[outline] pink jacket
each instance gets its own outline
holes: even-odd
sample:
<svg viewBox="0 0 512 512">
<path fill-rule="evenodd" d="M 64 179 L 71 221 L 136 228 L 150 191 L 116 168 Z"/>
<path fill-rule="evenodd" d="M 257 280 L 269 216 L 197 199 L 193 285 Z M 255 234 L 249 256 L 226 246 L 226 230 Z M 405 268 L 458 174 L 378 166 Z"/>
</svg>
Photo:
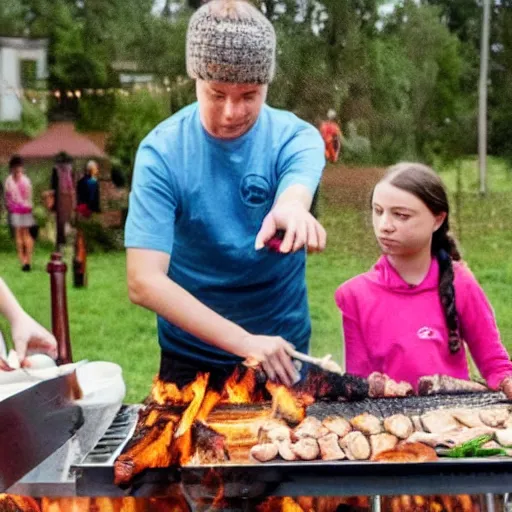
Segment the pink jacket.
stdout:
<svg viewBox="0 0 512 512">
<path fill-rule="evenodd" d="M 399 381 L 404 380 L 415 386 L 421 376 L 439 373 L 462 379 L 469 379 L 469 372 L 464 343 L 459 353 L 451 354 L 448 345 L 448 331 L 438 291 L 439 269 L 437 259 L 433 258 L 429 271 L 423 282 L 416 286 L 407 284 L 390 264 L 386 257 L 382 256 L 371 270 L 355 277 L 341 285 L 335 293 L 335 301 L 342 313 L 345 342 L 346 372 L 365 377 L 374 371 L 382 372 Z M 456 306 L 461 336 L 465 342 L 479 370 L 490 388 L 497 389 L 505 376 L 512 375 L 512 364 L 506 351 L 501 342 L 493 311 L 482 289 L 469 269 L 463 263 L 454 262 Z"/>
<path fill-rule="evenodd" d="M 6 206 L 9 213 L 13 214 L 23 214 L 32 212 L 32 186 L 30 180 L 27 176 L 21 175 L 17 183 L 10 174 L 5 181 L 5 194 Z"/>
</svg>

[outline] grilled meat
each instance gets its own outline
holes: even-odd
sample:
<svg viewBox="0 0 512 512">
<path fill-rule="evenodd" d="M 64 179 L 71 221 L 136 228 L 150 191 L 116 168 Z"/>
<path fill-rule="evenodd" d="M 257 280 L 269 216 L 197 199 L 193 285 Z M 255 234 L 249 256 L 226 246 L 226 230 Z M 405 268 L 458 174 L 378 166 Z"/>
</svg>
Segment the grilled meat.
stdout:
<svg viewBox="0 0 512 512">
<path fill-rule="evenodd" d="M 493 409 L 484 409 L 480 411 L 480 418 L 482 422 L 486 425 L 490 427 L 503 427 L 509 418 L 509 413 L 507 408 L 495 408 Z"/>
<path fill-rule="evenodd" d="M 512 446 L 512 428 L 508 428 L 503 430 L 498 430 L 495 432 L 495 436 L 499 444 L 503 446 L 508 447 Z"/>
<path fill-rule="evenodd" d="M 298 459 L 298 457 L 292 449 L 292 441 L 288 440 L 277 441 L 278 450 L 279 454 L 284 460 L 289 461 L 294 461 Z"/>
<path fill-rule="evenodd" d="M 402 397 L 409 396 L 414 394 L 414 390 L 410 384 L 403 381 L 397 382 L 386 375 L 379 372 L 374 372 L 369 375 L 368 379 L 370 391 L 369 392 L 369 396 L 374 398 L 385 397 Z"/>
<path fill-rule="evenodd" d="M 267 462 L 276 458 L 278 454 L 278 448 L 277 444 L 273 443 L 255 444 L 250 450 L 250 457 L 259 462 Z"/>
<path fill-rule="evenodd" d="M 416 415 L 411 416 L 411 420 L 413 425 L 414 431 L 419 432 L 423 432 L 424 430 L 424 428 L 421 422 L 421 420 L 420 416 Z"/>
<path fill-rule="evenodd" d="M 413 433 L 414 429 L 411 419 L 405 415 L 397 414 L 384 419 L 384 427 L 387 432 L 401 439 L 405 439 Z"/>
<path fill-rule="evenodd" d="M 303 460 L 313 460 L 317 458 L 320 452 L 318 443 L 315 439 L 311 438 L 303 438 L 296 443 L 291 446 L 292 451 L 296 454 L 297 457 Z"/>
<path fill-rule="evenodd" d="M 356 431 L 352 431 L 346 435 L 346 436 L 339 440 L 340 447 L 343 449 L 346 455 L 349 460 L 365 460 L 369 458 L 371 453 L 371 449 L 370 444 L 366 436 L 362 432 Z"/>
<path fill-rule="evenodd" d="M 318 439 L 318 444 L 320 449 L 320 453 L 322 460 L 341 460 L 345 458 L 345 454 L 339 445 L 338 437 L 335 433 L 331 433 Z"/>
<path fill-rule="evenodd" d="M 372 461 L 376 455 L 384 451 L 393 449 L 398 443 L 398 438 L 388 433 L 379 433 L 381 434 L 370 435 L 370 441 Z"/>
<path fill-rule="evenodd" d="M 317 439 L 324 436 L 330 432 L 326 427 L 322 425 L 322 422 L 313 416 L 309 416 L 304 419 L 295 429 L 293 433 L 295 437 L 300 438 L 310 438 Z"/>
<path fill-rule="evenodd" d="M 444 434 L 445 442 L 444 444 L 447 446 L 456 446 L 481 436 L 484 435 L 491 435 L 495 433 L 495 429 L 488 427 L 477 427 L 446 433 Z"/>
<path fill-rule="evenodd" d="M 422 443 L 407 443 L 401 442 L 394 448 L 389 450 L 383 451 L 372 457 L 372 460 L 383 462 L 421 462 L 434 461 L 438 459 L 438 457 L 434 449 Z"/>
<path fill-rule="evenodd" d="M 360 415 L 355 417 L 350 420 L 351 425 L 356 429 L 368 435 L 377 434 L 382 432 L 382 426 L 381 421 L 377 417 L 367 413 L 364 413 Z"/>
<path fill-rule="evenodd" d="M 285 440 L 290 441 L 291 437 L 291 429 L 286 426 L 279 426 L 268 431 L 268 437 L 271 442 L 277 442 Z"/>
<path fill-rule="evenodd" d="M 431 411 L 421 416 L 421 420 L 424 427 L 428 432 L 435 433 L 439 433 L 451 431 L 458 429 L 460 425 L 449 411 L 443 410 L 438 410 L 436 411 Z"/>
<path fill-rule="evenodd" d="M 418 384 L 418 394 L 421 396 L 436 394 L 474 392 L 484 392 L 489 391 L 488 388 L 481 384 L 475 382 L 458 379 L 445 375 L 436 374 L 431 376 L 425 376 L 420 378 Z"/>
<path fill-rule="evenodd" d="M 453 409 L 449 411 L 455 419 L 463 425 L 471 428 L 476 427 L 481 427 L 485 425 L 480 418 L 479 411 L 466 408 L 462 408 L 458 409 Z"/>
<path fill-rule="evenodd" d="M 347 373 L 341 374 L 327 371 L 312 363 L 304 363 L 301 373 L 306 377 L 293 387 L 293 390 L 302 393 L 306 393 L 318 400 L 319 399 L 326 399 L 337 400 L 341 398 L 351 401 L 361 400 L 369 396 L 369 385 L 367 379 L 355 376 Z"/>
<path fill-rule="evenodd" d="M 469 428 L 459 429 L 449 432 L 432 433 L 418 432 L 413 433 L 406 441 L 409 442 L 419 442 L 434 447 L 438 446 L 453 447 L 476 438 L 483 435 L 494 435 L 495 429 L 488 427 L 477 427 L 475 428 Z"/>
<path fill-rule="evenodd" d="M 424 444 L 432 447 L 441 446 L 444 444 L 444 440 L 445 438 L 443 434 L 436 434 L 425 432 L 421 432 L 417 431 L 412 434 L 405 441 L 411 443 L 416 443 L 416 442 Z"/>
<path fill-rule="evenodd" d="M 335 433 L 341 438 L 342 438 L 351 431 L 352 428 L 349 422 L 345 419 L 339 416 L 334 417 L 330 417 L 326 418 L 322 421 L 323 426 L 327 428 L 331 432 Z"/>
</svg>

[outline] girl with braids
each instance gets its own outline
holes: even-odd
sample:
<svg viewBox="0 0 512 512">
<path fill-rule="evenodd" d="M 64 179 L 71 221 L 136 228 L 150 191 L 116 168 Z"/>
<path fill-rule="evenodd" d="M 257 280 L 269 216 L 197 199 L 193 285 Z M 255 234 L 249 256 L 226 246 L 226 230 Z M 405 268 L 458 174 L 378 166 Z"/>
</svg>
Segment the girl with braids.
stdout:
<svg viewBox="0 0 512 512">
<path fill-rule="evenodd" d="M 512 399 L 512 364 L 501 341 L 492 309 L 482 289 L 469 269 L 462 261 L 455 241 L 449 231 L 449 206 L 446 191 L 438 175 L 427 166 L 415 163 L 401 163 L 389 168 L 385 176 L 374 188 L 371 205 L 374 231 L 383 254 L 371 270 L 342 284 L 335 293 L 335 300 L 342 313 L 347 372 L 364 377 L 375 371 L 381 372 L 398 381 L 406 381 L 416 387 L 420 376 L 442 374 L 469 381 L 466 345 L 490 389 L 502 389 Z"/>
</svg>

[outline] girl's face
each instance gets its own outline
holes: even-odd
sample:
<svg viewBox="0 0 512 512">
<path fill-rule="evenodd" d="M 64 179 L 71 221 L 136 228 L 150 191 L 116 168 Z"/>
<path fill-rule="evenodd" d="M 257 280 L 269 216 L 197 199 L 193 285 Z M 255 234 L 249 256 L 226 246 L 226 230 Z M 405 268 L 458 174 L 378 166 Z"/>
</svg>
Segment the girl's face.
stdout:
<svg viewBox="0 0 512 512">
<path fill-rule="evenodd" d="M 11 169 L 11 171 L 12 175 L 15 180 L 19 179 L 20 177 L 23 173 L 23 166 L 17 166 Z"/>
<path fill-rule="evenodd" d="M 446 216 L 445 212 L 435 215 L 431 212 L 424 202 L 411 193 L 396 187 L 384 181 L 377 184 L 374 190 L 372 201 L 372 216 L 374 232 L 383 253 L 392 256 L 413 256 L 424 250 L 430 251 L 433 233 L 441 226 Z"/>
</svg>

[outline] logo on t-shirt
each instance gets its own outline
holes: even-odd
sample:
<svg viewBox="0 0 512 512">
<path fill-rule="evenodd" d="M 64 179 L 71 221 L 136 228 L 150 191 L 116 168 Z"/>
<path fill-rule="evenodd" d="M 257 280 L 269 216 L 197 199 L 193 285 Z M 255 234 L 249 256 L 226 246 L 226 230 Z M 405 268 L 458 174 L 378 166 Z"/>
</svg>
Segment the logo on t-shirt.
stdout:
<svg viewBox="0 0 512 512">
<path fill-rule="evenodd" d="M 245 205 L 252 207 L 258 207 L 266 204 L 270 198 L 270 183 L 262 176 L 255 174 L 247 174 L 241 182 L 240 191 L 241 198 Z"/>
<path fill-rule="evenodd" d="M 421 339 L 429 340 L 436 339 L 442 339 L 442 337 L 438 330 L 425 326 L 420 328 L 417 332 L 418 337 Z"/>
</svg>

